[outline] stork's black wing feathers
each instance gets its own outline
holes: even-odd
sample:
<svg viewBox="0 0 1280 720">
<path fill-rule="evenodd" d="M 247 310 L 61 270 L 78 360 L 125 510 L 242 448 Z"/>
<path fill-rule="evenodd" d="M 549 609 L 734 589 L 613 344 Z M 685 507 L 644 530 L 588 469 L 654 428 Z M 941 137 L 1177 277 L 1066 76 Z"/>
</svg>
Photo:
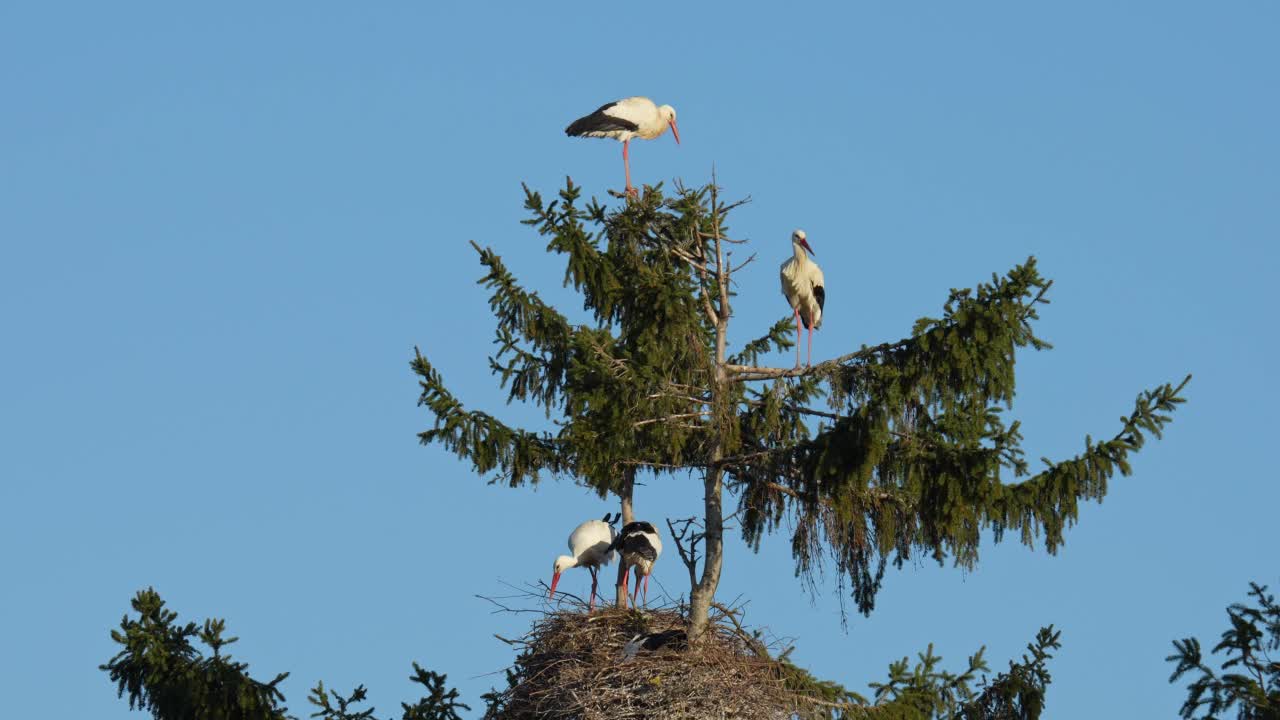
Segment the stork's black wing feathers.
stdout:
<svg viewBox="0 0 1280 720">
<path fill-rule="evenodd" d="M 651 523 L 644 521 L 634 521 L 625 525 L 609 547 L 607 551 L 622 550 L 626 552 L 630 551 L 629 541 L 636 541 L 643 542 L 645 546 L 649 546 L 648 540 L 644 537 L 644 533 L 652 533 L 656 535 L 657 531 Z M 652 547 L 649 552 L 652 553 Z"/>
<path fill-rule="evenodd" d="M 811 315 L 809 311 L 808 306 L 802 305 L 799 311 L 801 324 L 805 329 L 809 329 L 814 325 Z M 820 313 L 823 311 L 825 299 L 825 291 L 823 286 L 819 285 L 812 288 L 812 293 L 818 304 Z"/>
<path fill-rule="evenodd" d="M 606 114 L 606 110 L 618 104 L 614 102 L 605 104 L 591 114 L 578 119 L 569 125 L 565 131 L 568 136 L 580 136 L 590 132 L 630 131 L 635 132 L 640 128 L 636 123 Z"/>
<path fill-rule="evenodd" d="M 632 533 L 637 533 L 646 532 L 656 534 L 657 532 L 654 526 L 650 523 L 646 521 L 634 521 L 622 527 L 621 535 L 626 535 Z"/>
<path fill-rule="evenodd" d="M 684 630 L 676 629 L 657 633 L 653 633 L 636 638 L 642 641 L 640 647 L 646 650 L 653 651 L 668 645 L 675 647 L 683 647 L 687 645 L 687 632 Z"/>
<path fill-rule="evenodd" d="M 629 535 L 624 535 L 621 539 L 621 548 L 624 556 L 631 555 L 637 555 L 651 562 L 656 561 L 657 557 L 656 549 L 650 543 L 649 539 L 643 534 L 636 533 Z"/>
</svg>

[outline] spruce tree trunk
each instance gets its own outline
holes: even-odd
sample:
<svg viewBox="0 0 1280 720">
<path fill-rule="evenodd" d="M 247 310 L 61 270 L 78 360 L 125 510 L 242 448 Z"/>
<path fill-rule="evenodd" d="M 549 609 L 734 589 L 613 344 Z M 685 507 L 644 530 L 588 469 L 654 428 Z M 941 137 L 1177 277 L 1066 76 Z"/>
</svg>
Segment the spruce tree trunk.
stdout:
<svg viewBox="0 0 1280 720">
<path fill-rule="evenodd" d="M 624 470 L 623 486 L 620 493 L 620 500 L 622 519 L 621 528 L 634 521 L 633 500 L 635 469 L 633 465 Z M 615 588 L 615 605 L 621 609 L 626 609 L 628 605 L 628 599 L 624 584 L 626 569 L 619 552 L 617 560 L 618 564 L 618 570 Z"/>
<path fill-rule="evenodd" d="M 704 481 L 705 526 L 703 572 L 698 584 L 691 593 L 690 610 L 690 636 L 692 641 L 697 642 L 709 626 L 709 611 L 719 582 L 723 559 L 722 469 L 715 468 L 709 471 Z"/>
<path fill-rule="evenodd" d="M 724 457 L 725 430 L 722 424 L 729 415 L 724 406 L 727 382 L 726 361 L 727 328 L 731 314 L 729 299 L 729 273 L 722 250 L 717 219 L 715 240 L 716 260 L 716 281 L 719 298 L 715 315 L 716 335 L 714 378 L 712 389 L 712 401 L 713 417 L 711 422 L 713 437 L 709 457 L 711 463 L 704 480 L 704 551 L 702 576 L 690 596 L 690 642 L 699 642 L 709 626 L 709 610 L 719 583 L 723 559 L 723 520 L 722 499 L 723 469 L 718 465 Z M 716 208 L 717 199 L 713 185 L 712 206 Z"/>
</svg>

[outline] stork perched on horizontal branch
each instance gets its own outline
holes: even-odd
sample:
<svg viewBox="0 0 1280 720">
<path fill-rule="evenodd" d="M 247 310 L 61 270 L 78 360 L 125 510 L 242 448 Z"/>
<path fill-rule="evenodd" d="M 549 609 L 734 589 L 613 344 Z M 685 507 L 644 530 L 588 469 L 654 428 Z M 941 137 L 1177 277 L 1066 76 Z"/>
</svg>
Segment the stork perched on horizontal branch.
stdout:
<svg viewBox="0 0 1280 720">
<path fill-rule="evenodd" d="M 650 98 L 636 96 L 603 105 L 592 113 L 576 120 L 564 130 L 568 136 L 611 138 L 622 142 L 627 194 L 636 193 L 630 182 L 628 149 L 630 140 L 636 137 L 644 139 L 654 139 L 661 136 L 669 126 L 678 145 L 680 141 L 675 110 L 671 105 L 657 106 Z"/>
<path fill-rule="evenodd" d="M 796 356 L 796 368 L 800 367 L 800 343 L 802 326 L 808 329 L 808 349 L 805 365 L 811 365 L 812 338 L 813 330 L 821 326 L 825 295 L 823 272 L 809 256 L 814 254 L 807 241 L 807 234 L 798 228 L 791 236 L 793 256 L 784 262 L 780 269 L 782 291 L 795 315 L 797 333 Z"/>
</svg>

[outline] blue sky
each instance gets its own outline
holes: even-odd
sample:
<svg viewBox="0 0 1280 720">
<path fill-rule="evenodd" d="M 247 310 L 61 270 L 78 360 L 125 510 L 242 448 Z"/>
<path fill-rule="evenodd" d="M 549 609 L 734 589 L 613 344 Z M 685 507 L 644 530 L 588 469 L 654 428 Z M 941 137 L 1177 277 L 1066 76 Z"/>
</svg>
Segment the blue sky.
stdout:
<svg viewBox="0 0 1280 720">
<path fill-rule="evenodd" d="M 12 716 L 129 718 L 97 665 L 115 652 L 108 636 L 137 589 L 153 584 L 184 618 L 225 617 L 257 674 L 292 671 L 285 689 L 298 715 L 315 680 L 343 689 L 362 682 L 385 713 L 410 694 L 410 661 L 448 673 L 475 707 L 512 656 L 491 634 L 519 634 L 527 618 L 498 615 L 474 596 L 546 579 L 571 527 L 610 508 L 569 482 L 516 491 L 488 485 L 442 449 L 418 447 L 414 433 L 429 426 L 406 362 L 420 344 L 467 403 L 531 423 L 538 413 L 506 407 L 485 368 L 492 327 L 469 239 L 494 247 L 529 285 L 570 304 L 560 267 L 523 225 L 521 181 L 550 193 L 569 175 L 596 196 L 623 183 L 617 143 L 565 138 L 562 127 L 607 100 L 640 93 L 678 108 L 683 146 L 666 137 L 632 147 L 634 180 L 705 182 L 714 166 L 728 195 L 753 197 L 732 222 L 763 259 L 742 273 L 733 339 L 746 340 L 786 312 L 775 278 L 793 227 L 805 228 L 828 277 L 828 313 L 815 341 L 815 359 L 906 334 L 914 317 L 937 312 L 950 287 L 970 286 L 1035 254 L 1055 284 L 1040 330 L 1057 348 L 1021 356 L 1018 403 L 1029 457 L 1074 455 L 1086 434 L 1110 435 L 1139 390 L 1196 373 L 1166 440 L 1149 446 L 1101 505 L 1088 505 L 1055 558 L 1013 543 L 986 546 L 974 573 L 923 563 L 890 574 L 874 615 L 841 629 L 833 584 L 811 598 L 793 579 L 786 537 L 772 537 L 757 555 L 732 542 L 720 596 L 750 600 L 748 620 L 796 641 L 796 661 L 860 690 L 892 661 L 932 643 L 953 667 L 983 643 L 997 669 L 1048 622 L 1062 628 L 1064 648 L 1052 666 L 1051 717 L 1173 717 L 1183 694 L 1166 683 L 1171 638 L 1216 635 L 1250 579 L 1277 584 L 1273 514 L 1280 501 L 1270 449 L 1276 427 L 1265 385 L 1274 363 L 1280 149 L 1276 4 L 1192 2 L 946 5 L 689 3 L 631 7 L 454 4 L 246 3 L 196 9 L 153 3 L 8 3 L 0 7 L 0 509 L 0 616 L 6 619 L 1 666 Z M 668 478 L 640 488 L 637 507 L 648 518 L 688 516 L 701 504 L 697 486 Z M 668 557 L 654 579 L 680 593 L 679 565 Z M 585 592 L 588 577 L 568 575 L 565 589 Z"/>
</svg>

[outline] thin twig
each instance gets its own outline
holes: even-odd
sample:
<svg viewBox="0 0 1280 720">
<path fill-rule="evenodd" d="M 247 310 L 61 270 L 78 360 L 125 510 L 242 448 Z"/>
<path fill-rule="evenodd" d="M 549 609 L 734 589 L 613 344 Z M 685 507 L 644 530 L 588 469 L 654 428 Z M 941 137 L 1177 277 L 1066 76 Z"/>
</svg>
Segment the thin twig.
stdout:
<svg viewBox="0 0 1280 720">
<path fill-rule="evenodd" d="M 742 263 L 731 269 L 731 272 L 736 272 L 750 264 L 751 262 L 755 261 L 757 256 L 755 252 L 750 257 Z"/>
<path fill-rule="evenodd" d="M 722 237 L 716 238 L 715 234 L 698 231 L 699 236 L 705 239 L 716 239 L 733 244 L 745 244 L 747 240 L 736 240 L 721 236 Z M 736 203 L 732 206 L 724 206 L 719 214 L 723 215 L 741 203 Z"/>
<path fill-rule="evenodd" d="M 664 422 L 681 419 L 707 416 L 711 414 L 710 410 L 698 412 L 675 414 L 659 418 L 652 418 L 634 422 L 633 427 L 639 427 L 655 423 Z"/>
</svg>

